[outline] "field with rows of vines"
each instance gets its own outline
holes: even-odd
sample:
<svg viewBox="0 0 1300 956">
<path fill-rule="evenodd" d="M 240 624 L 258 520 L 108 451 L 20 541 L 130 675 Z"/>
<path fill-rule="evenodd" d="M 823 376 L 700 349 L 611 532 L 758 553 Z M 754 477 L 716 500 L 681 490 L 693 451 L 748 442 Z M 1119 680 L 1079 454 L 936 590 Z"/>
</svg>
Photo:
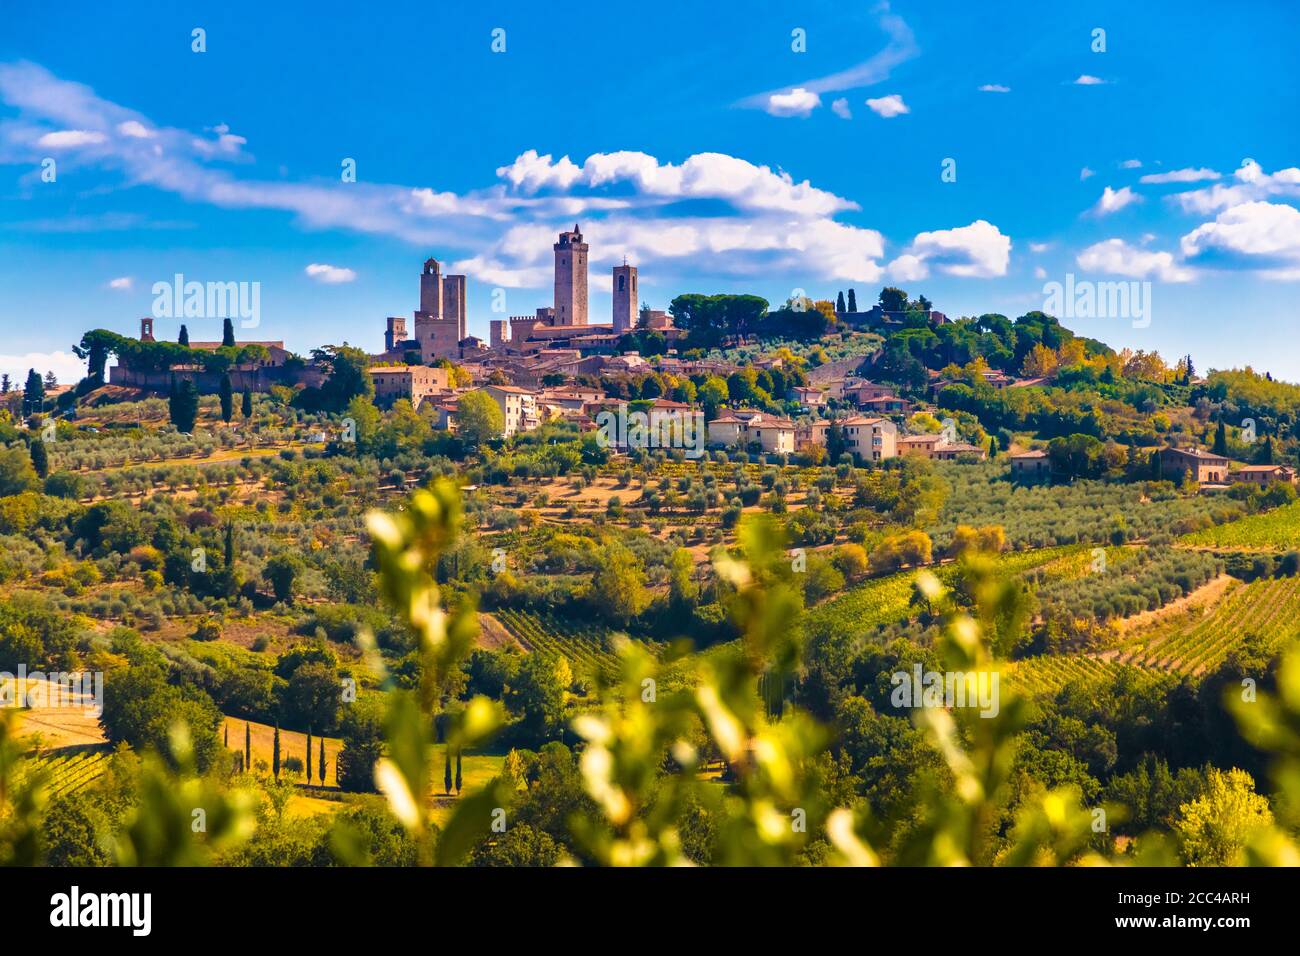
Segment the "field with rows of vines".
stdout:
<svg viewBox="0 0 1300 956">
<path fill-rule="evenodd" d="M 1249 635 L 1257 637 L 1270 648 L 1276 648 L 1300 635 L 1300 578 L 1282 577 L 1235 584 L 1218 601 L 1209 606 L 1195 606 L 1130 634 L 1121 648 L 1116 660 L 1174 672 L 1199 675 L 1214 668 Z"/>
<path fill-rule="evenodd" d="M 534 653 L 559 655 L 567 659 L 576 670 L 593 674 L 600 671 L 608 671 L 618 665 L 613 645 L 614 632 L 599 625 L 577 623 L 544 613 L 512 609 L 503 609 L 495 612 L 495 616 L 525 648 Z M 644 646 L 654 649 L 655 645 L 642 642 Z"/>
<path fill-rule="evenodd" d="M 1029 696 L 1050 696 L 1072 684 L 1085 686 L 1111 683 L 1123 676 L 1142 684 L 1159 679 L 1163 676 L 1160 671 L 1145 666 L 1081 655 L 1066 656 L 1044 655 L 1013 662 L 1004 669 L 1004 678 L 1011 687 Z"/>
<path fill-rule="evenodd" d="M 68 747 L 49 752 L 35 762 L 35 771 L 44 775 L 48 782 L 48 794 L 55 797 L 74 793 L 90 785 L 106 772 L 112 749 L 107 744 L 77 747 Z"/>
<path fill-rule="evenodd" d="M 1180 543 L 1192 547 L 1224 548 L 1229 549 L 1282 551 L 1300 548 L 1300 500 L 1288 505 L 1238 520 L 1197 531 L 1181 538 Z"/>
</svg>

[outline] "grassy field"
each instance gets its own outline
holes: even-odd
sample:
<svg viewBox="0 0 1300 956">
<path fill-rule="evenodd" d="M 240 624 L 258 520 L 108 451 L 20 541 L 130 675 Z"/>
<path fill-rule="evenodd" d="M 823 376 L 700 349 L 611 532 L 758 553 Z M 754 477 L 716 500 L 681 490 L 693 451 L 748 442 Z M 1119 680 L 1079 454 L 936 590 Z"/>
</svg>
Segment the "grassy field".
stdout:
<svg viewBox="0 0 1300 956">
<path fill-rule="evenodd" d="M 268 769 L 272 765 L 274 749 L 274 726 L 232 717 L 226 717 L 222 729 L 223 739 L 228 732 L 228 748 L 233 751 L 242 752 L 244 748 L 246 723 L 250 730 L 253 765 L 256 770 L 259 761 L 263 761 Z M 306 735 L 281 728 L 281 760 L 291 756 L 305 761 Z M 336 765 L 338 752 L 342 749 L 342 739 L 326 737 L 325 741 L 326 759 L 326 786 L 332 788 L 337 787 Z M 320 745 L 318 737 L 312 736 L 312 785 L 319 785 L 317 763 Z"/>
<path fill-rule="evenodd" d="M 52 686 L 48 683 L 25 678 L 21 683 L 14 679 L 12 683 L 20 685 L 12 693 L 20 692 L 24 695 L 36 694 L 34 701 L 38 705 L 17 711 L 17 733 L 34 745 L 38 742 L 42 749 L 49 749 L 102 744 L 107 743 L 96 713 L 90 709 L 91 702 L 80 698 L 60 704 L 47 688 Z"/>
<path fill-rule="evenodd" d="M 1257 551 L 1281 551 L 1300 549 L 1300 500 L 1280 508 L 1192 533 L 1181 538 L 1180 544 L 1190 547 L 1197 547 Z"/>
</svg>

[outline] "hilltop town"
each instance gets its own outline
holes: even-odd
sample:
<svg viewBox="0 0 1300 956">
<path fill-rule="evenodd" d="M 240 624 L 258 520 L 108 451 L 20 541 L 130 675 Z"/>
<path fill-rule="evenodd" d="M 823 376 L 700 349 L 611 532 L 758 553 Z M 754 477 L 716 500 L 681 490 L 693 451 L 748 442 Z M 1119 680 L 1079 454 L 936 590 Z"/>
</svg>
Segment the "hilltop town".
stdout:
<svg viewBox="0 0 1300 956">
<path fill-rule="evenodd" d="M 917 330 L 944 340 L 955 324 L 923 297 L 911 302 L 898 289 L 885 289 L 872 307 L 859 311 L 853 288 L 831 300 L 792 299 L 773 312 L 757 297 L 681 295 L 666 312 L 638 303 L 638 268 L 625 262 L 612 268 L 612 321 L 593 324 L 588 307 L 588 246 L 577 223 L 554 242 L 554 304 L 529 315 L 490 320 L 489 342 L 467 334 L 466 276 L 443 274 L 439 260 L 427 258 L 419 275 L 418 307 L 411 317 L 387 317 L 381 352 L 348 351 L 369 384 L 362 390 L 382 410 L 404 401 L 444 432 L 456 433 L 461 395 L 486 395 L 501 413 L 493 436 L 504 440 L 553 422 L 594 433 L 601 417 L 635 405 L 657 422 L 643 440 L 659 446 L 660 433 L 684 416 L 701 415 L 707 448 L 745 451 L 815 464 L 849 455 L 858 464 L 880 463 L 901 455 L 944 461 L 983 461 L 1000 450 L 1007 455 L 1015 479 L 1041 480 L 1064 476 L 1043 442 L 1003 443 L 977 424 L 951 418 L 962 406 L 938 400 L 947 387 L 1017 390 L 1051 388 L 1065 356 L 1028 353 L 1020 367 L 996 368 L 981 358 L 964 366 L 891 368 L 888 341 L 905 339 L 913 350 Z M 93 366 L 74 396 L 71 386 L 50 384 L 45 400 L 60 410 L 139 399 L 193 386 L 198 395 L 280 392 L 291 404 L 303 389 L 315 393 L 328 381 L 335 360 L 317 350 L 309 360 L 287 351 L 283 341 L 239 341 L 229 319 L 224 340 L 190 341 L 184 320 L 171 320 L 178 342 L 159 345 L 153 316 L 141 319 L 135 343 L 109 331 L 90 332 L 78 346 Z M 1296 470 L 1286 464 L 1231 461 L 1221 439 L 1213 450 L 1198 447 L 1197 435 L 1173 433 L 1153 461 L 1153 476 L 1188 477 L 1199 485 L 1224 489 L 1234 482 L 1296 481 Z M 1193 375 L 1189 356 L 1163 376 L 1191 390 L 1207 382 Z M 1077 339 L 1080 358 L 1109 360 L 1087 340 Z M 1164 367 L 1158 356 L 1139 355 L 1123 361 Z M 980 335 L 998 327 L 984 317 L 971 321 Z M 103 376 L 108 354 L 117 361 Z M 18 412 L 18 392 L 8 402 Z"/>
</svg>

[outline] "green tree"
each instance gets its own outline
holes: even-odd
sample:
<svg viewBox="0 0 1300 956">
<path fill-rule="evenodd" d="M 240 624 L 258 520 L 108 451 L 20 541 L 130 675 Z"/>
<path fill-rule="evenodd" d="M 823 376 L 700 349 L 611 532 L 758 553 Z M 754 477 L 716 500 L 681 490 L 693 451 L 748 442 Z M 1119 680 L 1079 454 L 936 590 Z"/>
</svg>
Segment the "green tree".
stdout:
<svg viewBox="0 0 1300 956">
<path fill-rule="evenodd" d="M 301 559 L 289 552 L 282 552 L 273 556 L 267 561 L 263 571 L 263 577 L 270 585 L 277 601 L 287 603 L 292 602 L 297 581 L 302 569 Z"/>
<path fill-rule="evenodd" d="M 190 343 L 188 330 L 186 324 L 181 324 L 178 336 L 178 344 L 188 348 Z"/>
<path fill-rule="evenodd" d="M 1216 431 L 1213 446 L 1214 455 L 1227 456 L 1228 452 L 1227 445 L 1227 435 L 1225 421 L 1220 417 Z"/>
<path fill-rule="evenodd" d="M 453 779 L 450 750 L 450 747 L 444 747 L 445 762 L 444 773 L 444 791 L 448 796 L 451 792 L 453 784 Z"/>
<path fill-rule="evenodd" d="M 233 390 L 231 378 L 228 372 L 224 372 L 219 382 L 219 396 L 222 421 L 229 423 L 233 416 Z"/>
<path fill-rule="evenodd" d="M 174 378 L 169 399 L 169 415 L 171 423 L 182 433 L 192 433 L 197 419 L 199 404 L 199 394 L 192 380 L 187 379 L 177 384 Z"/>
<path fill-rule="evenodd" d="M 1247 844 L 1257 835 L 1271 827 L 1274 821 L 1267 797 L 1255 793 L 1253 778 L 1244 770 L 1234 769 L 1224 772 L 1216 768 L 1209 771 L 1204 792 L 1194 800 L 1179 807 L 1174 823 L 1174 830 L 1179 840 L 1185 861 L 1191 866 L 1225 866 L 1242 865 Z"/>
<path fill-rule="evenodd" d="M 312 730 L 310 724 L 307 729 L 306 740 L 306 744 L 305 777 L 307 785 L 310 786 L 312 775 Z"/>
<path fill-rule="evenodd" d="M 884 287 L 879 296 L 879 304 L 883 311 L 890 312 L 902 312 L 908 309 L 908 296 L 906 292 L 896 287 Z"/>
<path fill-rule="evenodd" d="M 273 749 L 273 761 L 272 766 L 274 779 L 278 782 L 280 776 L 281 762 L 281 738 L 278 718 L 274 726 Z"/>
<path fill-rule="evenodd" d="M 616 542 L 610 542 L 597 558 L 598 566 L 593 578 L 591 597 L 595 609 L 611 618 L 616 623 L 625 625 L 645 611 L 649 603 L 645 572 L 636 556 L 626 547 Z"/>
<path fill-rule="evenodd" d="M 236 346 L 236 342 L 232 320 L 226 317 L 223 321 L 222 347 L 228 348 L 232 348 Z"/>
<path fill-rule="evenodd" d="M 468 447 L 477 448 L 489 441 L 502 437 L 505 425 L 504 416 L 498 403 L 485 391 L 474 391 L 460 395 L 457 406 L 456 419 L 457 431 Z"/>
<path fill-rule="evenodd" d="M 454 783 L 457 794 L 461 793 L 463 780 L 462 775 L 462 754 L 458 748 L 456 758 L 455 779 Z"/>
<path fill-rule="evenodd" d="M 249 724 L 246 720 L 245 731 L 245 746 L 244 750 L 245 760 L 245 772 L 252 773 L 251 743 L 251 729 Z"/>
<path fill-rule="evenodd" d="M 249 389 L 245 389 L 242 394 L 241 411 L 243 418 L 246 420 L 250 418 L 253 410 L 252 399 L 252 394 Z"/>
<path fill-rule="evenodd" d="M 36 475 L 41 479 L 47 478 L 49 471 L 49 464 L 48 451 L 44 440 L 38 436 L 30 444 L 30 455 L 31 463 Z"/>
<path fill-rule="evenodd" d="M 326 780 L 326 763 L 325 740 L 323 736 L 319 740 L 319 745 L 317 765 L 318 777 L 320 781 L 320 785 L 324 788 Z"/>
<path fill-rule="evenodd" d="M 27 417 L 41 412 L 44 408 L 45 386 L 41 376 L 32 367 L 29 371 L 25 385 L 23 403 L 23 416 Z"/>
<path fill-rule="evenodd" d="M 848 290 L 847 307 L 848 305 L 847 311 L 851 313 L 857 313 L 857 306 L 855 289 L 851 288 Z"/>
</svg>

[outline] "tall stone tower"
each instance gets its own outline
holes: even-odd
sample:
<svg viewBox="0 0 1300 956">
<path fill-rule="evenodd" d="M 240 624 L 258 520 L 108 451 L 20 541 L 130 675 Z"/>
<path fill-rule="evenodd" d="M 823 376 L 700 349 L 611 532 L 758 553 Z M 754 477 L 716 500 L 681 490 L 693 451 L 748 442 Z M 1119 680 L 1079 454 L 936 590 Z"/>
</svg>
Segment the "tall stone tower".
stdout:
<svg viewBox="0 0 1300 956">
<path fill-rule="evenodd" d="M 438 261 L 431 257 L 425 261 L 420 280 L 420 305 L 414 316 L 414 338 L 419 344 L 422 361 L 427 363 L 439 358 L 459 358 L 459 343 L 467 337 L 466 275 L 443 275 Z M 390 331 L 395 334 L 404 330 L 392 329 L 390 319 Z"/>
<path fill-rule="evenodd" d="M 440 265 L 437 260 L 431 257 L 425 261 L 420 281 L 420 302 L 419 311 L 435 318 L 441 318 L 443 314 L 443 291 Z"/>
<path fill-rule="evenodd" d="M 455 326 L 457 343 L 467 337 L 466 292 L 466 277 L 462 275 L 445 275 L 442 280 L 442 311 L 441 316 L 445 321 Z"/>
<path fill-rule="evenodd" d="M 385 350 L 391 352 L 397 348 L 398 343 L 407 340 L 407 332 L 406 319 L 402 317 L 387 317 L 385 340 Z"/>
<path fill-rule="evenodd" d="M 613 330 L 617 335 L 631 330 L 636 323 L 638 297 L 637 284 L 637 267 L 628 265 L 625 260 L 623 265 L 613 267 Z"/>
<path fill-rule="evenodd" d="M 588 269 L 587 262 L 588 246 L 584 241 L 577 223 L 572 232 L 562 232 L 553 247 L 555 256 L 554 279 L 554 305 L 556 325 L 588 325 Z"/>
</svg>

